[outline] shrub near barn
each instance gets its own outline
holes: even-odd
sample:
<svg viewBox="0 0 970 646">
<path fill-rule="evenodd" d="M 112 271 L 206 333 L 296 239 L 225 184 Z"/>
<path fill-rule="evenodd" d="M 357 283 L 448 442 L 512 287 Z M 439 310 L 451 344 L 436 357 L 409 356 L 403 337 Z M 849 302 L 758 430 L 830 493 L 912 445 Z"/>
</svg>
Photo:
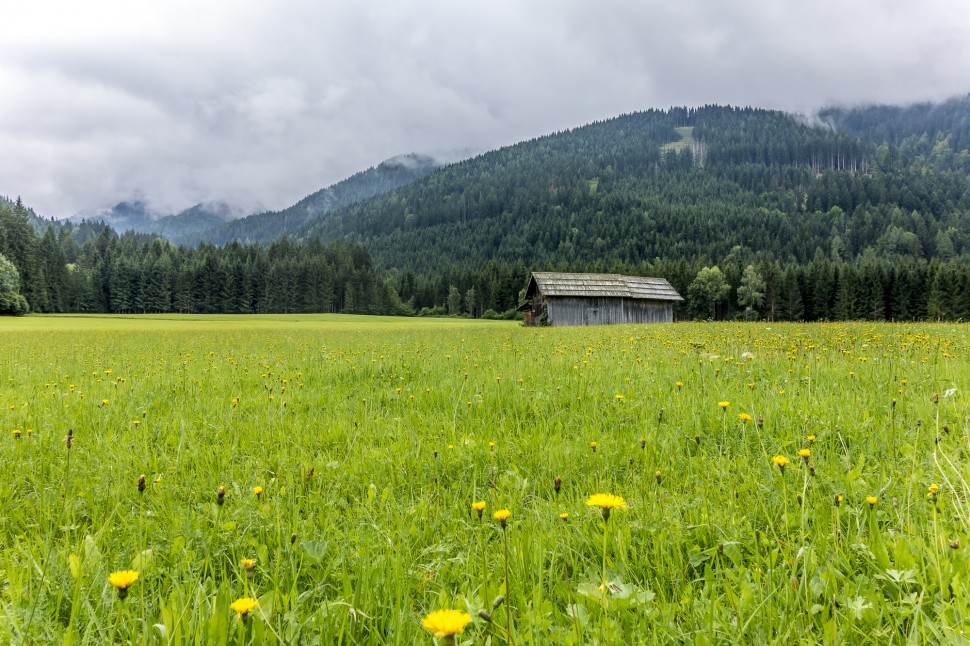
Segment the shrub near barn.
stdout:
<svg viewBox="0 0 970 646">
<path fill-rule="evenodd" d="M 0 315 L 23 315 L 29 313 L 29 307 L 25 298 L 19 294 L 19 276 L 16 266 L 0 253 Z"/>
</svg>

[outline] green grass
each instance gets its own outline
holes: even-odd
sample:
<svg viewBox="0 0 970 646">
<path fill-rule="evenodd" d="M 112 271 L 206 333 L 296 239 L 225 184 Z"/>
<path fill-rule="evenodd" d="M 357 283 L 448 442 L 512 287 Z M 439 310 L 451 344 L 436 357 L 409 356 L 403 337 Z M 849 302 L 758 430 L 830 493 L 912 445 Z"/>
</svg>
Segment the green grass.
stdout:
<svg viewBox="0 0 970 646">
<path fill-rule="evenodd" d="M 668 143 L 661 146 L 661 151 L 665 152 L 669 151 L 676 152 L 692 147 L 694 143 L 693 134 L 693 126 L 687 127 L 679 127 L 675 129 L 681 138 L 677 141 Z"/>
<path fill-rule="evenodd" d="M 530 330 L 512 323 L 328 316 L 55 317 L 0 320 L 0 464 L 0 641 L 7 643 L 433 643 L 420 618 L 438 608 L 459 608 L 475 617 L 458 641 L 514 643 L 965 643 L 970 624 L 967 462 L 969 347 L 966 325 L 898 325 L 690 324 Z M 584 502 L 594 492 L 623 496 L 629 508 L 612 512 L 608 523 Z M 131 568 L 140 575 L 123 602 L 107 582 L 109 572 Z M 260 605 L 245 623 L 229 608 L 232 601 L 251 595 Z M 501 507 L 513 513 L 505 532 L 490 516 Z M 480 499 L 488 505 L 481 521 L 469 506 Z M 777 454 L 792 460 L 783 472 L 771 463 Z M 249 576 L 240 563 L 246 557 L 258 560 Z"/>
</svg>

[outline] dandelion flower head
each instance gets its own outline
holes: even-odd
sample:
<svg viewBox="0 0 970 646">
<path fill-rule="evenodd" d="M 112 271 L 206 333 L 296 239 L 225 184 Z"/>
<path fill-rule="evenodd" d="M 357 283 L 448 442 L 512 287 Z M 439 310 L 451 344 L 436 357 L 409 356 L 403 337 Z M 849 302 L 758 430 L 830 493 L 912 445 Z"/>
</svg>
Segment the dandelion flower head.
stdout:
<svg viewBox="0 0 970 646">
<path fill-rule="evenodd" d="M 471 615 L 463 611 L 451 609 L 444 609 L 431 612 L 422 619 L 422 627 L 436 638 L 441 638 L 457 634 L 462 633 L 467 625 L 471 620 Z"/>
<path fill-rule="evenodd" d="M 244 618 L 258 606 L 258 602 L 254 598 L 248 597 L 243 597 L 234 601 L 229 607 L 236 612 L 239 617 Z"/>
<path fill-rule="evenodd" d="M 604 510 L 621 509 L 625 509 L 627 506 L 623 498 L 612 494 L 598 493 L 590 496 L 586 504 L 592 507 L 597 507 Z"/>
<path fill-rule="evenodd" d="M 137 581 L 139 574 L 137 571 L 131 570 L 124 570 L 111 573 L 108 577 L 108 580 L 111 585 L 120 590 L 126 590 Z"/>
</svg>

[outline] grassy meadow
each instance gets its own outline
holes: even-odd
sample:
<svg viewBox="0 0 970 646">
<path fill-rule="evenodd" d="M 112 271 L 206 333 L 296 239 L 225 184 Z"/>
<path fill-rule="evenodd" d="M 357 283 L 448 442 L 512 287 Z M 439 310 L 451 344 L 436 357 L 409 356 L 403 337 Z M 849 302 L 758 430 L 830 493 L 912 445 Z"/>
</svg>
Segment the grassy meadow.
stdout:
<svg viewBox="0 0 970 646">
<path fill-rule="evenodd" d="M 970 340 L 967 326 L 939 324 L 687 324 L 531 330 L 506 322 L 316 316 L 31 317 L 0 320 L 0 642 L 91 644 L 367 644 L 970 643 L 970 467 Z M 436 637 L 421 626 L 428 614 L 445 608 L 469 613 Z"/>
</svg>

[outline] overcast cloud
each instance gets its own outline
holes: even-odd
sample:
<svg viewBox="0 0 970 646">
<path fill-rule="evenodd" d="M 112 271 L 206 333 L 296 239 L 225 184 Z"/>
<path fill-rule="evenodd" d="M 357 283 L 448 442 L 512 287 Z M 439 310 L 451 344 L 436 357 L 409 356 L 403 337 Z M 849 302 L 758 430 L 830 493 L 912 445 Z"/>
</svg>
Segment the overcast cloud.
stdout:
<svg viewBox="0 0 970 646">
<path fill-rule="evenodd" d="M 160 211 L 175 212 L 200 201 L 223 200 L 246 210 L 283 208 L 314 191 L 397 154 L 485 150 L 627 112 L 670 105 L 736 104 L 809 112 L 822 105 L 932 100 L 970 93 L 970 3 L 965 0 L 663 0 L 584 2 L 576 0 L 426 0 L 312 1 L 183 0 L 3 0 L 0 47 L 0 194 L 20 195 L 43 216 L 63 217 L 140 196 Z"/>
</svg>

